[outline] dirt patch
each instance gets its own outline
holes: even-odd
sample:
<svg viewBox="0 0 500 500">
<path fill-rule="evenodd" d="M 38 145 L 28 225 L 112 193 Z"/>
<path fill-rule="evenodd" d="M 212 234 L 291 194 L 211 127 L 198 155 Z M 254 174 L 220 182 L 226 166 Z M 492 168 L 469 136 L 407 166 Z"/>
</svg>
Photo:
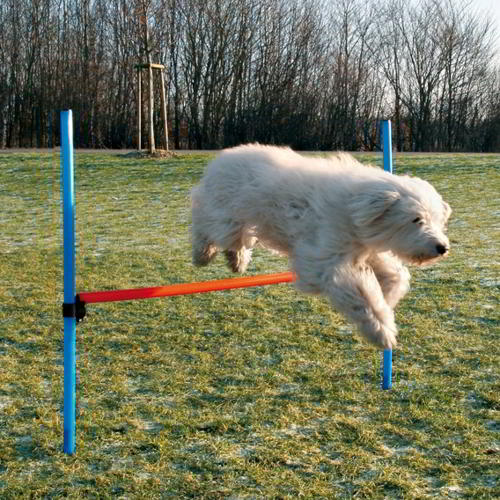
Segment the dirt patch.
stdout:
<svg viewBox="0 0 500 500">
<path fill-rule="evenodd" d="M 178 158 L 178 154 L 174 152 L 175 151 L 158 149 L 152 153 L 146 150 L 142 151 L 134 151 L 124 154 L 123 153 L 123 157 L 128 158 L 142 158 L 140 159 L 147 158 Z"/>
</svg>

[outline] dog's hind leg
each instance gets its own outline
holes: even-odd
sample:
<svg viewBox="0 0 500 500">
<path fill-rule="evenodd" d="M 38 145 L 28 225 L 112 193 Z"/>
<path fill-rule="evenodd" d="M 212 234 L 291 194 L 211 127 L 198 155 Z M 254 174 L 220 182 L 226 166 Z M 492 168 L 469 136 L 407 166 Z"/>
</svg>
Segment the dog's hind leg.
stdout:
<svg viewBox="0 0 500 500">
<path fill-rule="evenodd" d="M 193 223 L 191 228 L 192 244 L 192 261 L 195 266 L 206 266 L 215 258 L 218 252 L 218 248 L 212 240 L 199 228 L 203 227 L 203 223 L 200 221 L 198 216 L 193 212 Z"/>
<path fill-rule="evenodd" d="M 192 261 L 194 265 L 199 267 L 208 265 L 216 256 L 218 252 L 217 247 L 206 238 L 200 238 L 194 239 L 193 237 L 192 252 Z"/>
<path fill-rule="evenodd" d="M 248 249 L 242 246 L 239 250 L 225 250 L 224 253 L 226 257 L 229 268 L 234 272 L 243 273 L 245 272 L 251 260 L 252 249 Z"/>
<path fill-rule="evenodd" d="M 397 257 L 388 252 L 371 255 L 367 262 L 372 268 L 380 285 L 382 291 L 386 302 L 393 309 L 409 290 L 410 286 L 410 274 L 408 270 Z"/>
<path fill-rule="evenodd" d="M 192 200 L 192 224 L 191 228 L 192 244 L 192 261 L 195 266 L 206 266 L 215 258 L 218 252 L 218 248 L 214 242 L 207 234 L 207 228 L 214 224 L 207 216 L 207 211 L 203 204 L 204 199 L 199 187 L 194 187 L 191 194 Z"/>
<path fill-rule="evenodd" d="M 224 253 L 229 267 L 233 272 L 244 273 L 246 270 L 251 260 L 253 246 L 257 243 L 257 238 L 252 235 L 251 232 L 245 229 L 239 229 L 236 236 L 233 240 L 234 242 L 228 246 Z"/>
<path fill-rule="evenodd" d="M 209 221 L 206 220 L 206 210 L 202 205 L 203 201 L 203 197 L 199 187 L 195 187 L 192 191 L 191 195 L 192 199 L 192 224 L 191 228 L 192 248 L 192 261 L 195 266 L 205 266 L 211 262 L 216 256 L 218 249 L 212 240 L 208 237 L 204 228 L 206 228 Z"/>
</svg>

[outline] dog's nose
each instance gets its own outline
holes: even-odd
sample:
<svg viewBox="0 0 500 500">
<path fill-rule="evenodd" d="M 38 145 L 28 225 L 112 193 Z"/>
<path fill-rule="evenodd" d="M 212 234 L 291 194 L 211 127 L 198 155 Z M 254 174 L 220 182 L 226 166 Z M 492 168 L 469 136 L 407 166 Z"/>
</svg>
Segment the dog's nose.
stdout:
<svg viewBox="0 0 500 500">
<path fill-rule="evenodd" d="M 445 245 L 439 244 L 436 245 L 436 249 L 438 253 L 438 254 L 443 255 L 448 252 L 448 248 Z"/>
</svg>

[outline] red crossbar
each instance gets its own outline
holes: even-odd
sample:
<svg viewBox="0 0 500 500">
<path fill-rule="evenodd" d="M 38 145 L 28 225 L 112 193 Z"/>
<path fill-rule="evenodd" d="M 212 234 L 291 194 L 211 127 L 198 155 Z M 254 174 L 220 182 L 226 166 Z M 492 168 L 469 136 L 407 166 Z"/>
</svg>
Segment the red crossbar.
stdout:
<svg viewBox="0 0 500 500">
<path fill-rule="evenodd" d="M 86 303 L 91 303 L 121 301 L 152 298 L 200 293 L 239 288 L 251 287 L 268 285 L 295 281 L 295 274 L 291 272 L 284 272 L 282 273 L 272 274 L 233 278 L 211 281 L 177 284 L 157 287 L 133 289 L 118 290 L 94 292 L 83 292 L 78 295 L 81 302 Z"/>
</svg>

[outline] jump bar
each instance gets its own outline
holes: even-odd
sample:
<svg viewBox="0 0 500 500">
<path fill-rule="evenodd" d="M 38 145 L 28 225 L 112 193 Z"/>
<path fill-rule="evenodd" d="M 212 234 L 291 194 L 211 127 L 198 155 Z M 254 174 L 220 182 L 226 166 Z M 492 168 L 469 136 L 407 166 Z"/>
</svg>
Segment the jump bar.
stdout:
<svg viewBox="0 0 500 500">
<path fill-rule="evenodd" d="M 290 271 L 281 273 L 224 279 L 211 281 L 176 284 L 157 287 L 117 290 L 94 292 L 83 292 L 78 294 L 80 301 L 86 304 L 90 303 L 111 302 L 153 298 L 201 293 L 240 288 L 262 286 L 295 281 L 295 274 Z"/>
</svg>

